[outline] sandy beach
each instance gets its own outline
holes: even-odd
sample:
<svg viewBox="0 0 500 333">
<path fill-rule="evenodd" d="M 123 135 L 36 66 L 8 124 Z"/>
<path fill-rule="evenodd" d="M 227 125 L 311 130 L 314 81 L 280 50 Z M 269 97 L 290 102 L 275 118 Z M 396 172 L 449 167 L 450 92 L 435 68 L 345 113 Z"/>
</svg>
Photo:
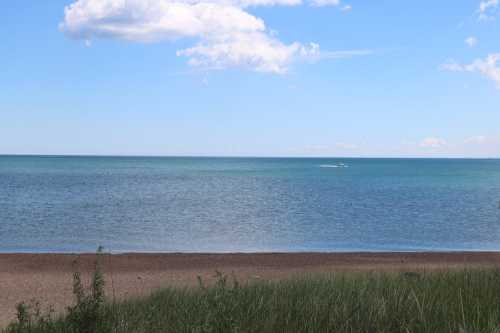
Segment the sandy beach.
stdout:
<svg viewBox="0 0 500 333">
<path fill-rule="evenodd" d="M 470 268 L 477 267 L 487 268 L 500 266 L 500 253 L 486 252 L 470 252 L 430 253 L 278 253 L 244 254 L 130 254 L 102 255 L 101 260 L 103 270 L 106 275 L 106 291 L 109 298 L 120 299 L 147 295 L 156 289 L 168 286 L 183 287 L 196 285 L 198 275 L 208 283 L 214 279 L 215 270 L 228 274 L 234 274 L 240 281 L 245 282 L 266 279 L 282 279 L 317 273 L 323 273 L 357 271 L 411 271 Z M 15 317 L 15 305 L 22 301 L 39 300 L 44 308 L 51 306 L 57 311 L 61 311 L 72 302 L 71 284 L 73 271 L 78 268 L 87 278 L 94 266 L 95 254 L 0 254 L 0 327 L 4 326 Z"/>
</svg>

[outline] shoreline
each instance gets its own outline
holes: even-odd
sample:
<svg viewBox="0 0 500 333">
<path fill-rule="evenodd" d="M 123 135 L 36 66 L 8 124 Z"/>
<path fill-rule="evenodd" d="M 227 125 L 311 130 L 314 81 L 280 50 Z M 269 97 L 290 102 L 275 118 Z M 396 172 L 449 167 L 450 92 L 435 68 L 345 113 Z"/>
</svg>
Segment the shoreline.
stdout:
<svg viewBox="0 0 500 333">
<path fill-rule="evenodd" d="M 500 268 L 500 252 L 468 251 L 459 251 L 433 252 L 283 252 L 259 253 L 141 253 L 101 254 L 100 261 L 106 280 L 106 293 L 110 299 L 115 298 L 119 300 L 131 297 L 145 296 L 162 287 L 183 287 L 198 286 L 198 276 L 208 283 L 213 283 L 215 270 L 226 274 L 233 275 L 242 283 L 265 280 L 277 280 L 313 274 L 323 274 L 349 272 L 393 272 L 446 270 L 476 268 Z M 96 258 L 94 253 L 71 254 L 49 253 L 0 253 L 0 328 L 15 318 L 15 305 L 20 302 L 38 299 L 44 309 L 52 305 L 57 313 L 72 303 L 72 274 L 76 269 L 81 271 L 85 282 L 93 269 Z"/>
<path fill-rule="evenodd" d="M 118 269 L 119 271 L 148 270 L 155 267 L 167 270 L 180 269 L 195 269 L 220 265 L 222 267 L 239 267 L 259 265 L 270 266 L 279 269 L 285 269 L 293 267 L 325 265 L 329 266 L 341 264 L 336 269 L 361 268 L 371 266 L 376 270 L 386 270 L 389 263 L 394 269 L 402 264 L 409 265 L 430 265 L 441 264 L 447 266 L 451 264 L 482 264 L 489 265 L 500 264 L 500 251 L 355 251 L 353 252 L 211 252 L 106 252 L 99 254 L 92 252 L 0 252 L 0 274 L 9 271 L 13 272 L 18 269 L 35 271 L 39 269 L 63 272 L 69 269 L 69 264 L 76 260 L 82 265 L 83 270 L 87 269 L 90 262 L 94 262 L 99 255 L 102 259 L 103 269 Z"/>
<path fill-rule="evenodd" d="M 119 250 L 107 251 L 105 247 L 102 253 L 106 255 L 260 255 L 303 254 L 339 255 L 376 254 L 458 254 L 471 254 L 478 253 L 489 254 L 500 253 L 500 249 L 496 250 L 476 249 L 435 249 L 385 250 L 330 250 L 290 250 L 238 251 L 148 251 L 132 251 L 128 250 L 122 251 Z M 0 256 L 5 255 L 93 255 L 98 251 L 52 251 L 24 250 L 0 251 Z"/>
</svg>

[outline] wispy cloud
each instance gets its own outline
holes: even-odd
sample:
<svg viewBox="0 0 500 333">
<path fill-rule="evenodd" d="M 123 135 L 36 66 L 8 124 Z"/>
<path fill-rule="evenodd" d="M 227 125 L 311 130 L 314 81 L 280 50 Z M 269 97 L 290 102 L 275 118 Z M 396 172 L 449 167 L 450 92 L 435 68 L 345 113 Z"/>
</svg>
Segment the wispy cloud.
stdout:
<svg viewBox="0 0 500 333">
<path fill-rule="evenodd" d="M 464 67 L 454 59 L 448 59 L 447 61 L 439 66 L 439 70 L 444 71 L 459 72 L 464 71 Z"/>
<path fill-rule="evenodd" d="M 334 147 L 346 150 L 354 150 L 358 148 L 358 145 L 354 144 L 355 143 L 337 142 L 339 143 L 335 143 Z"/>
<path fill-rule="evenodd" d="M 476 46 L 478 42 L 477 38 L 473 36 L 472 36 L 470 37 L 469 37 L 465 39 L 465 43 L 470 47 L 471 47 L 471 48 Z"/>
<path fill-rule="evenodd" d="M 340 4 L 340 0 L 311 0 L 311 5 L 314 6 L 339 6 Z"/>
<path fill-rule="evenodd" d="M 497 89 L 500 89 L 500 67 L 497 65 L 500 60 L 500 53 L 496 53 L 494 54 L 490 54 L 484 59 L 475 59 L 472 63 L 464 65 L 459 63 L 454 60 L 450 60 L 444 64 L 440 66 L 440 69 L 445 70 L 456 72 L 465 72 L 480 73 L 485 77 L 495 82 Z"/>
<path fill-rule="evenodd" d="M 352 6 L 349 4 L 344 4 L 339 0 L 309 0 L 309 4 L 314 7 L 334 6 L 339 7 L 340 10 L 345 12 L 348 11 L 352 10 Z"/>
<path fill-rule="evenodd" d="M 447 145 L 447 143 L 444 139 L 436 137 L 428 137 L 421 140 L 421 142 L 419 144 L 420 147 L 425 148 L 433 148 L 433 149 L 437 148 L 441 148 Z"/>
<path fill-rule="evenodd" d="M 352 6 L 350 5 L 345 5 L 341 7 L 341 11 L 347 12 L 345 11 L 350 11 L 352 10 Z"/>
<path fill-rule="evenodd" d="M 487 137 L 482 135 L 477 135 L 479 136 L 473 136 L 465 139 L 464 142 L 464 143 L 469 144 L 483 144 L 487 142 Z"/>
</svg>

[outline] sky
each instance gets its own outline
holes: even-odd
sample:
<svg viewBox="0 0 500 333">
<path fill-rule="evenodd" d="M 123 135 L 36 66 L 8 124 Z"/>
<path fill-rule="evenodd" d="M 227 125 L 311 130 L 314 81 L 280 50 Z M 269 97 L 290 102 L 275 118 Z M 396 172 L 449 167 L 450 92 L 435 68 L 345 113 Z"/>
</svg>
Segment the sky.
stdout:
<svg viewBox="0 0 500 333">
<path fill-rule="evenodd" d="M 2 2 L 0 9 L 0 154 L 153 155 L 228 156 L 431 157 L 500 157 L 500 6 L 496 0 L 427 1 L 293 0 L 20 0 Z"/>
</svg>

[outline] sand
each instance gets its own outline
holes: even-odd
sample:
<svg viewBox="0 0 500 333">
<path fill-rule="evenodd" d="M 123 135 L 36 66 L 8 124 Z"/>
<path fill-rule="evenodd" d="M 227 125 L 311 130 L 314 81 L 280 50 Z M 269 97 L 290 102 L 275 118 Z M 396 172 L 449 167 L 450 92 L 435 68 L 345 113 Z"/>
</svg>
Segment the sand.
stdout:
<svg viewBox="0 0 500 333">
<path fill-rule="evenodd" d="M 109 298 L 121 299 L 147 295 L 156 289 L 167 286 L 180 287 L 196 285 L 198 275 L 208 283 L 213 280 L 216 270 L 229 274 L 233 274 L 242 282 L 266 279 L 280 279 L 296 277 L 314 273 L 323 273 L 353 271 L 411 271 L 470 268 L 475 267 L 500 267 L 500 252 L 455 252 L 453 253 L 278 253 L 256 254 L 130 254 L 102 255 L 101 260 L 103 269 L 106 275 L 106 293 Z M 15 318 L 15 305 L 22 301 L 28 301 L 35 298 L 46 308 L 51 306 L 59 313 L 72 303 L 72 274 L 76 268 L 81 271 L 86 279 L 93 268 L 96 255 L 88 254 L 0 254 L 0 328 Z"/>
</svg>

